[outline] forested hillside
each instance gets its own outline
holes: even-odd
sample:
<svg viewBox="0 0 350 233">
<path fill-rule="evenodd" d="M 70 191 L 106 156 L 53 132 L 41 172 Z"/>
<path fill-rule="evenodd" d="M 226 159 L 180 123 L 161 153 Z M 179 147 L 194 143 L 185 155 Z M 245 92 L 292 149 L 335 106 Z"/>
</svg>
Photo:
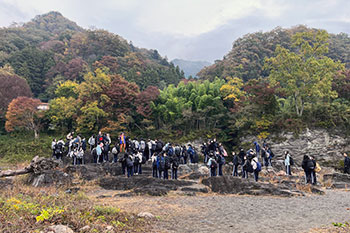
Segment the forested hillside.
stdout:
<svg viewBox="0 0 350 233">
<path fill-rule="evenodd" d="M 199 78 L 212 80 L 216 77 L 234 77 L 236 76 L 241 78 L 245 81 L 252 79 L 257 79 L 261 77 L 266 77 L 269 75 L 269 71 L 263 68 L 265 59 L 274 56 L 277 45 L 290 50 L 296 50 L 292 46 L 292 38 L 296 33 L 314 31 L 318 29 L 307 28 L 306 26 L 297 26 L 289 29 L 286 29 L 278 27 L 271 31 L 265 32 L 259 32 L 248 34 L 234 41 L 232 49 L 226 54 L 222 60 L 217 60 L 214 64 L 203 69 L 198 74 Z M 329 50 L 325 55 L 336 61 L 338 60 L 346 64 L 347 69 L 350 67 L 350 36 L 344 33 L 338 34 L 329 34 Z"/>
<path fill-rule="evenodd" d="M 177 141 L 217 137 L 223 142 L 231 146 L 237 145 L 241 137 L 248 134 L 264 139 L 274 132 L 289 131 L 298 133 L 307 127 L 313 127 L 331 129 L 340 128 L 345 134 L 350 127 L 350 71 L 346 68 L 350 65 L 349 54 L 350 39 L 347 34 L 332 35 L 323 30 L 312 29 L 302 26 L 287 29 L 277 28 L 269 32 L 260 32 L 249 34 L 235 41 L 232 49 L 223 59 L 199 72 L 200 80 L 186 80 L 182 71 L 160 56 L 157 51 L 137 48 L 119 36 L 103 30 L 85 30 L 63 17 L 60 13 L 52 12 L 45 15 L 38 16 L 29 23 L 8 28 L 2 28 L 0 32 L 1 61 L 0 78 L 0 93 L 4 96 L 0 102 L 2 126 L 9 132 L 30 131 L 37 136 L 42 132 L 48 132 L 62 134 L 72 129 L 86 137 L 99 130 L 116 135 L 122 131 L 134 137 L 144 137 L 161 138 Z M 51 110 L 43 111 L 36 109 L 40 103 L 39 99 L 48 103 Z"/>
<path fill-rule="evenodd" d="M 54 90 L 59 82 L 63 82 L 69 80 L 80 83 L 83 79 L 84 74 L 97 68 L 102 66 L 108 68 L 108 73 L 121 75 L 127 80 L 131 82 L 135 82 L 142 91 L 151 85 L 163 88 L 169 84 L 177 84 L 184 76 L 180 69 L 176 67 L 160 56 L 157 50 L 149 50 L 138 48 L 121 37 L 112 33 L 102 30 L 86 30 L 80 27 L 75 23 L 65 18 L 59 12 L 51 12 L 47 14 L 38 16 L 29 22 L 22 25 L 13 25 L 8 28 L 4 28 L 0 29 L 0 67 L 6 64 L 10 64 L 16 74 L 26 79 L 32 91 L 34 96 L 46 101 L 55 97 Z"/>
</svg>

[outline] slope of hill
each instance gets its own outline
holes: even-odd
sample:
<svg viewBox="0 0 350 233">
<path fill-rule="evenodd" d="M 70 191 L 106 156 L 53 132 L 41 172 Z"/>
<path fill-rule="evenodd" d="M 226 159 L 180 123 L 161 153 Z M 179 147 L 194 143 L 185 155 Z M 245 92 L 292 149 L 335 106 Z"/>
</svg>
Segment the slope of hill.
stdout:
<svg viewBox="0 0 350 233">
<path fill-rule="evenodd" d="M 158 86 L 160 89 L 169 84 L 177 84 L 184 76 L 180 69 L 169 62 L 159 54 L 157 50 L 149 50 L 136 47 L 120 36 L 104 30 L 86 30 L 82 28 L 75 23 L 67 19 L 58 12 L 50 12 L 46 14 L 37 16 L 29 22 L 22 25 L 0 29 L 0 67 L 9 64 L 13 67 L 16 74 L 25 78 L 28 82 L 35 97 L 38 97 L 46 101 L 53 97 L 53 93 L 56 85 L 61 81 L 70 80 L 82 81 L 84 74 L 89 71 L 99 67 L 107 67 L 112 74 L 120 74 L 129 81 L 135 82 L 142 90 L 151 85 Z"/>
<path fill-rule="evenodd" d="M 187 79 L 189 76 L 196 77 L 198 72 L 205 67 L 211 65 L 211 63 L 206 61 L 191 61 L 180 59 L 175 59 L 171 61 L 175 66 L 179 66 L 184 72 Z"/>
<path fill-rule="evenodd" d="M 292 49 L 291 37 L 296 33 L 315 29 L 304 26 L 297 26 L 289 29 L 285 29 L 278 27 L 271 31 L 267 32 L 259 32 L 248 34 L 234 41 L 232 49 L 228 53 L 222 60 L 217 60 L 213 65 L 203 68 L 198 74 L 199 78 L 213 80 L 216 76 L 225 78 L 229 76 L 234 77 L 236 76 L 241 78 L 245 81 L 251 79 L 255 79 L 268 76 L 268 72 L 263 69 L 264 62 L 265 58 L 273 57 L 277 44 L 285 48 Z M 330 34 L 329 49 L 327 56 L 335 60 L 339 60 L 344 63 L 345 63 L 348 68 L 350 65 L 350 37 L 344 33 L 339 34 Z"/>
</svg>

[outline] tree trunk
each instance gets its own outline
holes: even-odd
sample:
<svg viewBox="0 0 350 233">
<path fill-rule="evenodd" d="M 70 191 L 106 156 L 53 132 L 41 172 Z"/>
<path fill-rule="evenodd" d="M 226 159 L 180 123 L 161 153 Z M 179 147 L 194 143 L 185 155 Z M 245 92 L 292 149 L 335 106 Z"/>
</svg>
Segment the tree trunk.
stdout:
<svg viewBox="0 0 350 233">
<path fill-rule="evenodd" d="M 11 171 L 6 171 L 0 172 L 0 178 L 3 177 L 13 176 L 25 174 L 33 172 L 32 171 L 25 169 L 21 169 L 19 170 L 12 171 L 10 170 Z"/>
</svg>

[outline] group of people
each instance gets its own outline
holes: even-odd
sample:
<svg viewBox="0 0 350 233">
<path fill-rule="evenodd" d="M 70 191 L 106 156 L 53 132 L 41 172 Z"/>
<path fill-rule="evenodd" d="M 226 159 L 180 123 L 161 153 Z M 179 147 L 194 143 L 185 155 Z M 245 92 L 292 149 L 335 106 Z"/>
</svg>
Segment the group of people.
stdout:
<svg viewBox="0 0 350 233">
<path fill-rule="evenodd" d="M 162 140 L 156 140 L 132 139 L 123 133 L 120 134 L 113 146 L 110 134 L 104 134 L 100 131 L 97 135 L 92 135 L 87 141 L 79 135 L 74 136 L 74 132 L 70 132 L 66 137 L 66 142 L 62 139 L 59 140 L 53 139 L 51 147 L 52 149 L 52 156 L 57 159 L 62 160 L 64 154 L 71 158 L 73 165 L 85 164 L 84 156 L 88 145 L 93 158 L 93 162 L 98 164 L 110 161 L 109 155 L 112 154 L 112 163 L 121 163 L 122 170 L 123 174 L 129 177 L 138 174 L 142 174 L 142 165 L 151 160 L 153 177 L 167 179 L 169 179 L 169 170 L 171 170 L 171 179 L 177 179 L 178 168 L 180 164 L 194 163 L 198 163 L 199 157 L 195 149 L 192 145 L 182 145 L 162 142 Z M 274 154 L 269 146 L 264 142 L 261 148 L 258 142 L 254 142 L 254 148 L 247 151 L 240 149 L 239 153 L 232 152 L 233 176 L 239 176 L 239 165 L 241 168 L 240 176 L 243 178 L 248 178 L 249 173 L 253 173 L 255 181 L 258 181 L 260 172 L 263 166 L 267 167 L 272 165 L 272 160 Z M 214 139 L 202 144 L 201 151 L 204 157 L 204 162 L 208 167 L 210 171 L 210 176 L 223 176 L 223 167 L 226 162 L 228 155 L 222 144 Z M 301 164 L 305 174 L 305 183 L 317 184 L 317 178 L 316 174 L 320 169 L 319 165 L 312 156 L 305 155 Z M 285 150 L 284 161 L 286 175 L 292 175 L 291 168 L 294 164 L 294 160 L 289 152 Z M 344 152 L 344 173 L 350 174 L 350 158 Z"/>
<path fill-rule="evenodd" d="M 92 162 L 98 164 L 111 162 L 114 163 L 121 163 L 123 174 L 129 177 L 138 174 L 142 174 L 142 165 L 148 161 L 152 161 L 153 173 L 153 177 L 168 179 L 169 177 L 168 172 L 171 168 L 171 175 L 172 179 L 177 179 L 177 169 L 179 164 L 198 163 L 198 155 L 195 149 L 190 144 L 186 145 L 182 145 L 169 143 L 165 143 L 161 140 L 156 140 L 132 139 L 123 133 L 121 133 L 113 145 L 109 134 L 105 134 L 100 131 L 97 135 L 92 135 L 87 142 L 78 135 L 74 136 L 74 132 L 70 132 L 66 138 L 66 142 L 62 139 L 59 140 L 53 139 L 52 143 L 53 157 L 57 159 L 62 159 L 64 153 L 71 158 L 73 165 L 85 164 L 86 149 L 88 144 L 93 160 Z M 111 154 L 113 158 L 109 158 Z"/>
<path fill-rule="evenodd" d="M 79 135 L 78 134 L 75 138 L 74 136 L 74 132 L 70 132 L 66 137 L 66 142 L 62 139 L 61 139 L 57 141 L 57 139 L 53 139 L 51 146 L 52 152 L 53 150 L 52 156 L 58 160 L 62 160 L 63 156 L 64 153 L 67 152 L 67 156 L 72 158 L 73 164 L 74 165 L 84 164 L 84 156 L 86 149 L 86 140 Z"/>
</svg>

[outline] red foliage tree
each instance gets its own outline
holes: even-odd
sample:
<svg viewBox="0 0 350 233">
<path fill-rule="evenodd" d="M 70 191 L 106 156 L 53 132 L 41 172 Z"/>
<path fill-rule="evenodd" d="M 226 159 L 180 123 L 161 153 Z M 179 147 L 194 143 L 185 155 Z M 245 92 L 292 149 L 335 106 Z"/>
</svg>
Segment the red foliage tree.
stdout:
<svg viewBox="0 0 350 233">
<path fill-rule="evenodd" d="M 148 86 L 145 90 L 139 93 L 135 100 L 136 110 L 139 114 L 147 118 L 152 114 L 152 111 L 150 103 L 158 98 L 160 92 L 158 88 L 154 86 Z"/>
<path fill-rule="evenodd" d="M 276 91 L 276 87 L 271 87 L 268 82 L 267 82 L 263 80 L 249 80 L 244 87 L 244 89 L 247 93 L 248 95 L 248 99 L 250 104 L 253 104 L 261 110 L 261 112 L 268 113 L 274 113 L 277 107 L 277 102 L 275 97 Z"/>
<path fill-rule="evenodd" d="M 106 90 L 106 94 L 110 99 L 114 109 L 117 114 L 118 114 L 122 113 L 127 114 L 131 111 L 133 107 L 133 103 L 135 99 L 139 93 L 139 88 L 135 83 L 131 83 L 129 82 L 119 75 L 113 75 L 112 77 L 112 81 L 110 85 Z"/>
<path fill-rule="evenodd" d="M 79 58 L 75 58 L 71 60 L 70 60 L 68 64 L 65 67 L 65 71 L 63 75 L 68 79 L 71 80 L 76 80 L 81 81 L 84 73 L 87 71 L 87 64 L 83 59 Z"/>
<path fill-rule="evenodd" d="M 347 70 L 337 75 L 334 79 L 332 85 L 333 90 L 337 91 L 339 99 L 340 98 L 350 99 L 350 70 Z"/>
<path fill-rule="evenodd" d="M 40 125 L 39 121 L 40 115 L 39 117 L 40 112 L 37 107 L 41 104 L 41 100 L 25 97 L 19 97 L 13 100 L 12 100 L 8 107 L 8 110 L 6 114 L 6 118 L 7 120 L 5 126 L 6 131 L 11 132 L 17 130 L 30 130 L 34 132 L 35 139 L 39 137 L 39 125 Z"/>
<path fill-rule="evenodd" d="M 98 68 L 106 67 L 109 68 L 110 72 L 113 73 L 117 73 L 118 69 L 119 66 L 118 61 L 116 57 L 108 56 L 103 56 L 101 60 L 97 61 L 94 63 L 94 67 L 95 69 Z"/>
<path fill-rule="evenodd" d="M 8 106 L 11 101 L 16 98 L 20 96 L 32 97 L 32 93 L 28 84 L 26 80 L 10 72 L 5 71 L 4 69 L 0 69 L 0 117 L 3 117 L 5 114 Z"/>
</svg>

